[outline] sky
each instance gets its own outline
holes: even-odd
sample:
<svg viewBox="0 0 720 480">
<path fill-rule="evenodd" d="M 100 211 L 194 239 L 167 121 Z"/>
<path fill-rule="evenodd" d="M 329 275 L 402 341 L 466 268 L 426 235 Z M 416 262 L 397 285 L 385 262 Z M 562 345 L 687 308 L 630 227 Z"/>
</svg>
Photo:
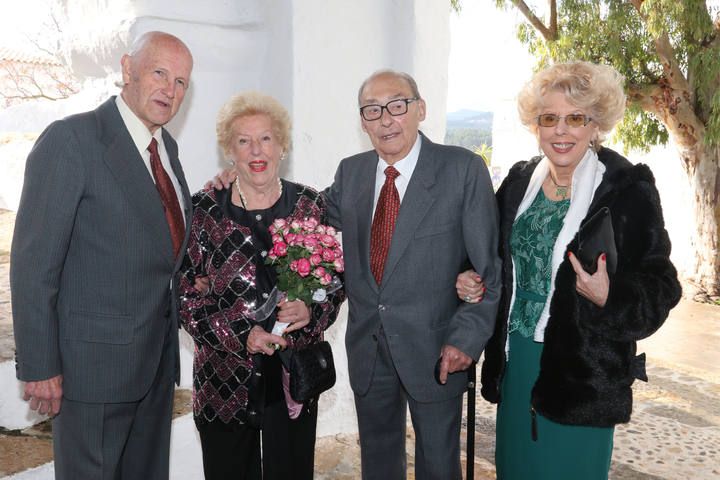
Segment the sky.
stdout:
<svg viewBox="0 0 720 480">
<path fill-rule="evenodd" d="M 485 0 L 463 0 L 461 13 L 451 12 L 450 22 L 451 47 L 449 60 L 447 113 L 463 109 L 491 111 L 499 101 L 514 98 L 524 83 L 530 78 L 534 62 L 516 36 L 516 25 L 523 17 L 515 8 L 508 8 L 506 12 L 496 8 L 493 1 Z"/>
</svg>

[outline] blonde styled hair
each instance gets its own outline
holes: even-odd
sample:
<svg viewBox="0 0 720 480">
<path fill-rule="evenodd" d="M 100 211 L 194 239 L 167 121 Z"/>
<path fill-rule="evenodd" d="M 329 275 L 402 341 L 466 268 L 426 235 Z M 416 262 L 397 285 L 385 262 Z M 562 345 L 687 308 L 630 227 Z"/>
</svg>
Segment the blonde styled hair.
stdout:
<svg viewBox="0 0 720 480">
<path fill-rule="evenodd" d="M 289 113 L 281 103 L 273 97 L 254 91 L 248 91 L 234 96 L 221 108 L 217 116 L 216 129 L 217 141 L 227 156 L 230 152 L 233 134 L 232 127 L 233 122 L 238 118 L 255 115 L 267 115 L 271 121 L 273 134 L 285 153 L 289 151 L 290 146 L 291 124 Z"/>
<path fill-rule="evenodd" d="M 594 140 L 594 147 L 597 151 L 605 137 L 623 117 L 627 98 L 623 90 L 624 77 L 612 67 L 583 61 L 555 64 L 535 74 L 532 78 L 521 90 L 518 97 L 518 110 L 521 122 L 536 135 L 538 130 L 537 117 L 545 106 L 544 97 L 553 92 L 563 93 L 569 103 L 584 111 L 599 128 L 599 138 Z"/>
</svg>

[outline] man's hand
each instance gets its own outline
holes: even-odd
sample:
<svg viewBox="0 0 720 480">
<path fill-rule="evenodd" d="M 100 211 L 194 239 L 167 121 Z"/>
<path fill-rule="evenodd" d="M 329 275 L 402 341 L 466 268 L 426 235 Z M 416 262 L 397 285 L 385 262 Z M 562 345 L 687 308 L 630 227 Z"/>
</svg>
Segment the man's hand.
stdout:
<svg viewBox="0 0 720 480">
<path fill-rule="evenodd" d="M 208 276 L 201 276 L 197 275 L 195 278 L 194 287 L 197 291 L 204 295 L 210 294 L 210 284 Z"/>
<path fill-rule="evenodd" d="M 212 179 L 205 184 L 204 187 L 205 189 L 214 188 L 218 190 L 228 189 L 237 176 L 237 172 L 233 169 L 228 169 L 221 172 Z"/>
<path fill-rule="evenodd" d="M 466 370 L 472 363 L 473 359 L 457 348 L 451 345 L 444 345 L 441 352 L 440 372 L 439 375 L 440 383 L 444 385 L 447 380 L 448 374 L 454 373 L 460 371 Z"/>
<path fill-rule="evenodd" d="M 52 416 L 57 415 L 60 411 L 62 395 L 62 374 L 46 380 L 28 382 L 25 384 L 23 400 L 29 401 L 29 409 L 36 410 L 41 414 Z"/>
</svg>

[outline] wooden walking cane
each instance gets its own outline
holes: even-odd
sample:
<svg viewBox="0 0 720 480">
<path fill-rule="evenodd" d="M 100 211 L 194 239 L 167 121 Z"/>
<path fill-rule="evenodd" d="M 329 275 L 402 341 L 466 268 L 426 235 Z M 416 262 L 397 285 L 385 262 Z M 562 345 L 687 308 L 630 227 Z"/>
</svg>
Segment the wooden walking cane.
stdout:
<svg viewBox="0 0 720 480">
<path fill-rule="evenodd" d="M 474 480 L 474 465 L 475 421 L 476 377 L 476 364 L 474 363 L 468 368 L 467 405 L 467 422 L 466 431 L 467 435 L 466 446 L 466 480 Z"/>
</svg>

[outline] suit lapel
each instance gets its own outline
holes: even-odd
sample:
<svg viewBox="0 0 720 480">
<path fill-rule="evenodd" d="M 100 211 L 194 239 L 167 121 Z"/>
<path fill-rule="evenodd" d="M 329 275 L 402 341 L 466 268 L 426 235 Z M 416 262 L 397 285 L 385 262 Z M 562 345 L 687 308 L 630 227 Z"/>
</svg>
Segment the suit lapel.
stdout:
<svg viewBox="0 0 720 480">
<path fill-rule="evenodd" d="M 107 147 L 103 160 L 116 178 L 119 186 L 123 191 L 129 204 L 134 208 L 136 217 L 145 225 L 149 234 L 156 239 L 159 249 L 170 264 L 174 263 L 171 238 L 161 199 L 149 172 L 121 118 L 116 106 L 113 97 L 98 108 L 98 117 L 102 125 L 101 132 L 101 139 Z"/>
<path fill-rule="evenodd" d="M 185 234 L 182 247 L 180 251 L 181 253 L 176 260 L 176 269 L 179 268 L 183 258 L 182 252 L 184 252 L 190 235 L 192 216 L 192 201 L 191 196 L 178 155 L 177 144 L 167 131 L 163 128 L 163 137 L 165 145 L 169 158 L 172 169 L 178 181 L 180 187 L 184 205 L 185 229 Z"/>
<path fill-rule="evenodd" d="M 418 226 L 436 200 L 431 189 L 435 182 L 437 165 L 434 156 L 433 144 L 422 135 L 422 145 L 418 161 L 402 200 L 383 275 L 383 286 L 393 272 L 404 252 L 410 243 Z"/>
<path fill-rule="evenodd" d="M 377 290 L 378 286 L 370 270 L 370 239 L 373 211 L 373 206 L 375 182 L 375 176 L 378 159 L 377 155 L 374 151 L 368 153 L 357 180 L 359 184 L 354 202 L 357 207 L 355 211 L 358 236 L 357 242 L 358 242 L 360 266 L 365 275 L 366 279 L 373 289 Z"/>
</svg>

